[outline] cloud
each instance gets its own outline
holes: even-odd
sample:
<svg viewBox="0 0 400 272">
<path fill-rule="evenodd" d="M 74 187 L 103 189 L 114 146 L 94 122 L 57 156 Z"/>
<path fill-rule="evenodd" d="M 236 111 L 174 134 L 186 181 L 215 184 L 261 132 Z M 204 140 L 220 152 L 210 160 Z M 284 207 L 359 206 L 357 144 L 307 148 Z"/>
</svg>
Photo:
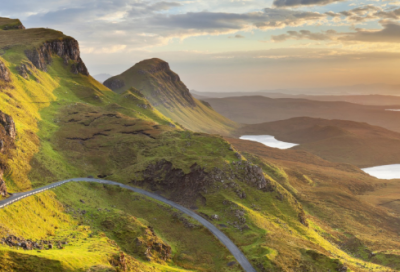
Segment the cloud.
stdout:
<svg viewBox="0 0 400 272">
<path fill-rule="evenodd" d="M 298 40 L 307 39 L 317 41 L 331 40 L 332 36 L 337 34 L 338 33 L 334 30 L 330 30 L 322 32 L 317 32 L 317 33 L 309 31 L 310 30 L 301 30 L 299 31 L 287 31 L 287 34 L 275 35 L 271 35 L 271 40 L 275 42 L 280 42 L 285 41 L 290 39 L 294 39 Z"/>
<path fill-rule="evenodd" d="M 321 5 L 325 5 L 337 2 L 343 1 L 345 0 L 274 0 L 273 5 L 276 7 L 289 7 L 302 6 Z"/>
<path fill-rule="evenodd" d="M 318 41 L 335 41 L 344 43 L 347 42 L 380 43 L 400 43 L 400 23 L 395 21 L 387 20 L 381 20 L 380 23 L 382 27 L 381 29 L 366 29 L 358 28 L 353 32 L 338 32 L 334 30 L 330 30 L 319 32 L 312 32 L 307 30 L 293 31 L 288 31 L 284 34 L 271 36 L 271 40 L 275 42 L 281 42 L 286 41 L 290 39 L 299 40 L 305 40 L 303 39 Z"/>
<path fill-rule="evenodd" d="M 227 37 L 230 39 L 234 38 L 235 39 L 243 39 L 246 37 L 244 36 L 239 34 L 235 34 L 237 35 Z"/>
<path fill-rule="evenodd" d="M 55 29 L 65 29 L 67 35 L 73 36 L 79 40 L 81 44 L 82 51 L 94 54 L 113 53 L 115 48 L 125 46 L 123 50 L 147 49 L 168 44 L 171 40 L 206 35 L 235 34 L 240 31 L 250 31 L 256 29 L 265 30 L 283 28 L 289 26 L 294 27 L 314 24 L 325 19 L 327 15 L 317 12 L 301 11 L 267 8 L 257 11 L 242 13 L 216 12 L 203 11 L 195 12 L 169 12 L 170 9 L 181 7 L 182 3 L 174 2 L 147 2 L 139 0 L 119 0 L 113 1 L 99 0 L 95 2 L 89 0 L 80 5 L 73 5 L 67 8 L 60 8 L 53 11 L 42 12 L 29 16 L 25 21 L 28 27 L 35 26 L 48 26 Z M 236 38 L 240 38 L 239 34 Z"/>
<path fill-rule="evenodd" d="M 156 26 L 162 26 L 166 28 L 190 29 L 194 29 L 206 31 L 212 30 L 211 33 L 215 31 L 250 29 L 252 28 L 267 29 L 282 28 L 288 26 L 298 26 L 309 23 L 313 23 L 326 17 L 325 15 L 317 12 L 297 11 L 266 8 L 263 11 L 239 14 L 237 13 L 210 12 L 190 12 L 183 14 L 168 15 L 152 17 L 149 21 L 150 24 Z"/>
<path fill-rule="evenodd" d="M 336 13 L 331 11 L 324 13 L 329 17 L 336 18 L 341 18 L 343 17 L 345 21 L 352 23 L 359 23 L 376 20 L 385 19 L 393 19 L 397 20 L 400 19 L 400 8 L 392 10 L 385 10 L 381 7 L 372 5 L 364 5 L 366 6 L 359 7 L 346 11 Z"/>
<path fill-rule="evenodd" d="M 356 29 L 356 31 L 352 33 L 347 33 L 340 37 L 339 40 L 346 41 L 355 41 L 379 43 L 385 42 L 386 43 L 400 43 L 400 23 L 388 20 L 384 20 L 380 22 L 383 28 L 378 30 L 364 29 Z"/>
</svg>

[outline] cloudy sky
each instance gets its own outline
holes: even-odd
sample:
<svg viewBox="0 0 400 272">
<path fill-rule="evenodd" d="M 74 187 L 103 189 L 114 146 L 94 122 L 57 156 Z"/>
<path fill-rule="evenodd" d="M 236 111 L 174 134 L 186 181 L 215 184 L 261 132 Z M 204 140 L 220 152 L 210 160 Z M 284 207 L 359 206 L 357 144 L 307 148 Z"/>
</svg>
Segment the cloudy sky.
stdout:
<svg viewBox="0 0 400 272">
<path fill-rule="evenodd" d="M 167 1 L 132 0 L 13 0 L 1 4 L 0 17 L 20 18 L 26 27 L 45 27 L 57 29 L 77 39 L 80 43 L 83 58 L 92 75 L 102 73 L 119 74 L 142 59 L 158 57 L 169 62 L 173 70 L 180 74 L 182 79 L 190 89 L 201 91 L 252 91 L 282 88 L 300 88 L 373 83 L 400 84 L 400 0 L 366 0 L 362 1 L 320 0 L 174 0 Z"/>
</svg>

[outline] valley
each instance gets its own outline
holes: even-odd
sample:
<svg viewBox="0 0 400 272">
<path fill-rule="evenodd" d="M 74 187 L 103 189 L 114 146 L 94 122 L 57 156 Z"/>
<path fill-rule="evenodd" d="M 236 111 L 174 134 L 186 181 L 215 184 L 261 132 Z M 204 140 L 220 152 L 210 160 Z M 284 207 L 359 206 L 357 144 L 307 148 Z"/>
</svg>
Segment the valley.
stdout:
<svg viewBox="0 0 400 272">
<path fill-rule="evenodd" d="M 238 137 L 242 135 L 273 135 L 279 140 L 286 142 L 300 144 L 290 148 L 297 150 L 303 150 L 314 154 L 324 159 L 335 162 L 352 164 L 362 168 L 375 166 L 395 164 L 400 162 L 400 133 L 395 132 L 381 127 L 352 121 L 338 120 L 329 120 L 320 118 L 300 117 L 285 120 L 242 126 L 233 134 Z"/>
<path fill-rule="evenodd" d="M 374 126 L 379 126 L 396 132 L 400 132 L 400 125 L 398 121 L 399 116 L 397 112 L 386 111 L 389 106 L 370 106 L 337 101 L 315 101 L 304 99 L 292 99 L 284 98 L 275 99 L 259 96 L 249 96 L 245 97 L 213 98 L 203 100 L 210 104 L 214 110 L 236 122 L 243 124 L 254 124 L 284 120 L 297 117 L 306 117 L 326 119 L 330 119 L 345 120 L 364 123 L 364 122 Z"/>
</svg>

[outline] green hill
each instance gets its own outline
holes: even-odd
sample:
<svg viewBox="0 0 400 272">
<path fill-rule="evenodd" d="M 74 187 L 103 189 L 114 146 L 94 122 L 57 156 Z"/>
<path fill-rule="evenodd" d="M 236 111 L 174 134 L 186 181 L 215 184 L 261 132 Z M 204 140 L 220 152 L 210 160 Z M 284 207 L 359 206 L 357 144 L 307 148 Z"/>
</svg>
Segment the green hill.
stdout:
<svg viewBox="0 0 400 272">
<path fill-rule="evenodd" d="M 189 91 L 178 75 L 171 70 L 168 63 L 159 59 L 148 59 L 140 62 L 121 74 L 113 77 L 105 81 L 104 85 L 116 92 L 121 93 L 133 87 L 141 91 L 154 107 L 166 116 L 188 129 L 195 131 L 210 133 L 229 134 L 233 129 L 238 127 L 238 124 L 224 117 L 216 112 L 209 106 L 194 98 Z"/>
<path fill-rule="evenodd" d="M 80 57 L 78 42 L 54 30 L 40 29 L 0 30 L 1 41 L 0 72 L 0 136 L 4 147 L 0 151 L 0 167 L 4 182 L 0 182 L 0 190 L 5 196 L 72 177 L 95 176 L 154 191 L 195 211 L 221 229 L 244 253 L 258 271 L 392 271 L 400 268 L 398 229 L 399 220 L 393 212 L 359 200 L 359 195 L 382 187 L 382 182 L 366 175 L 353 166 L 332 164 L 308 153 L 284 153 L 245 146 L 231 140 L 235 147 L 222 137 L 186 130 L 160 112 L 146 92 L 131 86 L 117 94 L 92 78 Z M 126 190 L 100 184 L 73 183 L 24 199 L 0 210 L 0 271 L 242 271 L 231 254 L 205 229 L 187 217 L 162 204 Z M 171 105 L 190 103 L 189 97 L 176 95 L 176 99 L 168 98 Z M 33 250 L 28 245 L 36 244 Z"/>
</svg>

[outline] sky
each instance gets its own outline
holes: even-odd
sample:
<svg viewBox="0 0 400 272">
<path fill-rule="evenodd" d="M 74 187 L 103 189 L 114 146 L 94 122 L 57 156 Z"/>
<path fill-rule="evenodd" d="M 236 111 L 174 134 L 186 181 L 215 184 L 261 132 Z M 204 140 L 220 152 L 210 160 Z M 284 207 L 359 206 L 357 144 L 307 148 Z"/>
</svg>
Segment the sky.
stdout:
<svg viewBox="0 0 400 272">
<path fill-rule="evenodd" d="M 144 59 L 157 57 L 169 62 L 172 69 L 179 74 L 183 82 L 191 89 L 202 92 L 241 92 L 279 89 L 314 88 L 344 85 L 381 83 L 393 85 L 400 84 L 400 0 L 367 0 L 359 1 L 323 0 L 176 0 L 166 1 L 132 0 L 15 0 L 2 3 L 0 17 L 19 18 L 27 28 L 46 27 L 59 30 L 79 41 L 82 57 L 92 75 L 103 73 L 117 75 Z"/>
</svg>

